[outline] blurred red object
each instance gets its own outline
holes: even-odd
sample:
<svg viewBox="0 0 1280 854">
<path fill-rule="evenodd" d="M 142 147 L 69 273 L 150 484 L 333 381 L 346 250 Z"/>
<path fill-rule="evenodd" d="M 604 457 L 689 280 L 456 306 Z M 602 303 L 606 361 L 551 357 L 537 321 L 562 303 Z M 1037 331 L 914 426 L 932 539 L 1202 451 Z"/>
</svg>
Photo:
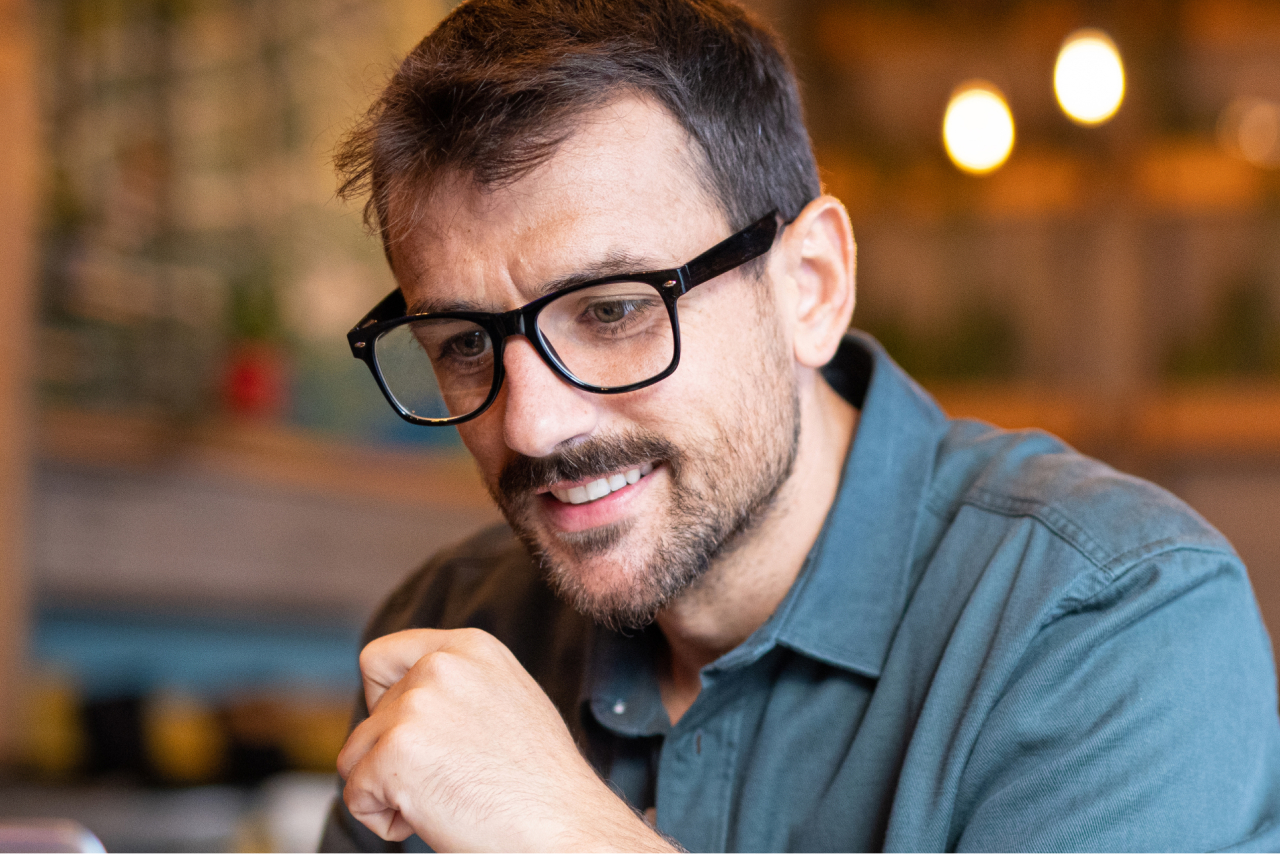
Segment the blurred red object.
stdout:
<svg viewBox="0 0 1280 854">
<path fill-rule="evenodd" d="M 277 418 L 284 414 L 288 401 L 288 364 L 285 355 L 278 346 L 262 342 L 243 342 L 234 346 L 227 361 L 222 386 L 224 407 L 231 413 L 242 416 Z"/>
</svg>

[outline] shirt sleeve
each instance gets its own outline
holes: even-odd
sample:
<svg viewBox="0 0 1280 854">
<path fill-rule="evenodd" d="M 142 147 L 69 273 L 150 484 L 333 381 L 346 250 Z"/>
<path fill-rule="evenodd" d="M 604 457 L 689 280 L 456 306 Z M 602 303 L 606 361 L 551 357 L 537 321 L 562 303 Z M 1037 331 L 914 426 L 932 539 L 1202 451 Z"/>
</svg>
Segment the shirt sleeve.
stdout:
<svg viewBox="0 0 1280 854">
<path fill-rule="evenodd" d="M 1040 630 L 988 715 L 965 766 L 951 837 L 958 850 L 1280 850 L 1280 727 L 1271 646 L 1242 564 L 1226 553 L 1184 549 L 1149 557 L 1089 600 L 1074 605 Z"/>
</svg>

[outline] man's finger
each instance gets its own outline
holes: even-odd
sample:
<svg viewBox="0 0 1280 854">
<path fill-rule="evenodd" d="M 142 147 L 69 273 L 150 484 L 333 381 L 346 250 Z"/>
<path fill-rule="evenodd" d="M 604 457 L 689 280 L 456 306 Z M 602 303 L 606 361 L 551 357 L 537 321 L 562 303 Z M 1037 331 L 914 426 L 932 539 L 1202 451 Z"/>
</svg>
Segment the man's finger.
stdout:
<svg viewBox="0 0 1280 854">
<path fill-rule="evenodd" d="M 363 779 L 359 780 L 353 775 L 344 788 L 343 797 L 352 815 L 381 838 L 388 841 L 402 841 L 415 832 L 397 808 L 387 803 L 382 796 L 367 788 Z"/>
<path fill-rule="evenodd" d="M 360 762 L 376 744 L 384 727 L 381 719 L 365 718 L 349 735 L 338 756 L 337 769 L 340 776 L 347 780 Z"/>
<path fill-rule="evenodd" d="M 424 629 L 411 629 L 380 637 L 366 646 L 360 656 L 360 667 L 363 679 L 367 707 L 371 714 L 388 689 L 401 680 L 421 658 L 446 646 L 452 638 L 453 632 L 446 630 Z"/>
</svg>

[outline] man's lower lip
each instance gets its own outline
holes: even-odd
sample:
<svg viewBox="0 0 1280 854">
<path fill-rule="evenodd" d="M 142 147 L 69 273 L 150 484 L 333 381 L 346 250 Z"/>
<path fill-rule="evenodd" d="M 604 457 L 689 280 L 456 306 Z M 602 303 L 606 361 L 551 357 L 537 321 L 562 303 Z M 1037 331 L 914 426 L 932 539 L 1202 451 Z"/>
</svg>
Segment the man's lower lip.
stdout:
<svg viewBox="0 0 1280 854">
<path fill-rule="evenodd" d="M 593 501 L 580 504 L 570 504 L 561 501 L 549 493 L 543 493 L 538 496 L 539 505 L 548 518 L 551 527 L 562 532 L 577 532 L 618 521 L 625 515 L 631 502 L 646 490 L 659 468 L 655 467 L 653 471 L 636 482 Z"/>
</svg>

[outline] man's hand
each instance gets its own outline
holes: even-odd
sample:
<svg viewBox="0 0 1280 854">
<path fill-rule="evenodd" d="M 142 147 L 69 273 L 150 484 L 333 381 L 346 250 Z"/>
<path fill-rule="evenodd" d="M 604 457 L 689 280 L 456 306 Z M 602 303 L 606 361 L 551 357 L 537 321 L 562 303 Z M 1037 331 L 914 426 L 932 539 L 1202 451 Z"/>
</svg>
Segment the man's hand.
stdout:
<svg viewBox="0 0 1280 854">
<path fill-rule="evenodd" d="M 671 850 L 667 842 L 652 831 L 602 782 L 580 753 L 552 702 L 504 645 L 487 633 L 472 629 L 444 631 L 424 629 L 399 632 L 373 641 L 361 652 L 360 663 L 370 716 L 353 731 L 338 758 L 338 770 L 345 780 L 344 800 L 355 817 L 384 839 L 400 841 L 415 833 L 436 850 Z"/>
</svg>

